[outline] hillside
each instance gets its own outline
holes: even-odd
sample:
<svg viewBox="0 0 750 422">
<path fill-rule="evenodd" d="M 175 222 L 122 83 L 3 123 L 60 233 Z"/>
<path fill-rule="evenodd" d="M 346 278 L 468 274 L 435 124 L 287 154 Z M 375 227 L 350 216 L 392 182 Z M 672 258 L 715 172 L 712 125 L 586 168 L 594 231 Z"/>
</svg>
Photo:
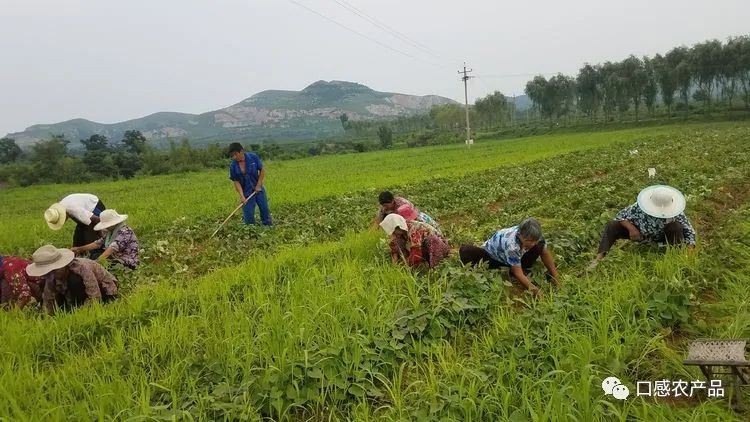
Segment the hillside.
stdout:
<svg viewBox="0 0 750 422">
<path fill-rule="evenodd" d="M 73 144 L 94 134 L 102 134 L 116 140 L 127 130 L 139 130 L 153 141 L 186 137 L 198 145 L 221 141 L 225 142 L 250 138 L 269 141 L 308 139 L 335 136 L 342 132 L 339 116 L 345 112 L 351 120 L 370 120 L 395 118 L 400 116 L 426 112 L 434 105 L 454 103 L 451 99 L 434 95 L 420 96 L 376 91 L 364 85 L 341 81 L 318 81 L 299 91 L 268 90 L 256 94 L 238 103 L 225 108 L 200 114 L 161 112 L 140 118 L 112 124 L 104 124 L 82 119 L 75 119 L 59 123 L 34 125 L 21 132 L 7 134 L 23 147 L 54 134 L 64 134 Z"/>
</svg>

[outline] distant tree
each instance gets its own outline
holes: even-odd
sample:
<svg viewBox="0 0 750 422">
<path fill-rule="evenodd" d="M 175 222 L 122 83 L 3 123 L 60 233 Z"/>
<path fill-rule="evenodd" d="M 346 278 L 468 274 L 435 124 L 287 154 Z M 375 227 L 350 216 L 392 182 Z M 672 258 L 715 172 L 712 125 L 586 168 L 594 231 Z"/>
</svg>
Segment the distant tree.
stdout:
<svg viewBox="0 0 750 422">
<path fill-rule="evenodd" d="M 666 59 L 658 53 L 652 60 L 651 62 L 656 80 L 658 84 L 662 101 L 667 108 L 667 113 L 671 118 L 671 112 L 674 99 L 674 95 L 677 89 L 675 79 L 674 70 Z"/>
<path fill-rule="evenodd" d="M 627 100 L 620 80 L 619 71 L 619 63 L 613 62 L 606 62 L 598 68 L 600 85 L 603 96 L 603 108 L 606 122 L 612 120 L 615 112 L 618 108 L 622 109 L 622 103 Z"/>
<path fill-rule="evenodd" d="M 47 141 L 39 141 L 31 146 L 31 154 L 33 171 L 39 176 L 39 181 L 56 183 L 60 181 L 60 170 L 63 166 L 64 160 L 67 154 L 67 148 L 69 141 L 65 139 L 63 135 L 56 135 Z"/>
<path fill-rule="evenodd" d="M 102 150 L 106 151 L 110 149 L 108 137 L 99 134 L 95 134 L 85 140 L 80 140 L 81 144 L 85 147 L 86 151 L 93 151 Z"/>
<path fill-rule="evenodd" d="M 476 100 L 474 107 L 481 121 L 491 124 L 496 124 L 502 122 L 508 108 L 508 104 L 506 96 L 497 90 L 491 94 Z"/>
<path fill-rule="evenodd" d="M 590 117 L 595 121 L 597 112 L 600 106 L 601 99 L 600 84 L 599 80 L 600 76 L 597 69 L 586 62 L 579 72 L 576 81 L 578 101 L 578 106 L 581 112 Z"/>
<path fill-rule="evenodd" d="M 350 129 L 349 122 L 349 118 L 347 114 L 346 113 L 342 113 L 339 117 L 344 131 L 348 131 Z"/>
<path fill-rule="evenodd" d="M 392 146 L 393 138 L 392 130 L 388 126 L 382 125 L 378 128 L 378 137 L 383 148 L 389 148 Z"/>
<path fill-rule="evenodd" d="M 145 151 L 146 143 L 147 141 L 145 137 L 140 131 L 134 130 L 129 130 L 124 133 L 124 136 L 121 142 L 126 148 L 130 152 L 134 154 L 143 154 Z"/>
<path fill-rule="evenodd" d="M 135 176 L 139 170 L 143 169 L 143 154 L 138 154 L 126 147 L 120 146 L 113 152 L 111 156 L 120 176 L 126 179 L 129 179 Z"/>
<path fill-rule="evenodd" d="M 118 172 L 117 167 L 112 156 L 112 149 L 106 136 L 96 134 L 84 140 L 80 140 L 85 148 L 85 152 L 83 156 L 83 162 L 88 172 L 95 177 L 100 179 L 117 177 Z"/>
<path fill-rule="evenodd" d="M 691 68 L 694 79 L 698 84 L 700 90 L 704 91 L 705 97 L 704 102 L 704 109 L 709 109 L 711 104 L 712 93 L 715 81 L 720 74 L 720 69 L 722 49 L 721 43 L 717 40 L 712 40 L 694 45 L 690 50 L 688 58 L 691 64 Z"/>
<path fill-rule="evenodd" d="M 14 139 L 8 138 L 2 138 L 0 141 L 0 164 L 7 164 L 12 163 L 16 161 L 22 156 L 22 152 L 21 148 L 17 145 Z"/>
<path fill-rule="evenodd" d="M 750 36 L 743 36 L 734 38 L 729 41 L 732 45 L 737 68 L 737 79 L 743 93 L 743 98 L 746 108 L 750 108 Z"/>
<path fill-rule="evenodd" d="M 638 114 L 640 105 L 642 101 L 645 87 L 649 81 L 644 67 L 644 63 L 637 57 L 632 55 L 619 64 L 620 72 L 620 79 L 624 90 L 629 102 L 632 101 L 634 107 L 636 122 L 640 116 Z"/>
<path fill-rule="evenodd" d="M 658 85 L 653 60 L 644 55 L 643 62 L 646 78 L 646 83 L 643 89 L 643 94 L 644 102 L 650 115 L 654 115 L 654 110 L 658 93 Z"/>
<path fill-rule="evenodd" d="M 545 77 L 540 75 L 534 77 L 531 81 L 527 82 L 524 92 L 532 102 L 540 113 L 540 118 L 544 117 L 550 109 L 549 105 L 545 102 L 545 92 L 548 83 Z"/>
<path fill-rule="evenodd" d="M 666 59 L 673 75 L 675 83 L 679 90 L 684 103 L 685 116 L 687 116 L 689 112 L 689 101 L 690 91 L 693 80 L 693 72 L 689 57 L 689 50 L 685 47 L 676 47 L 669 51 L 666 56 Z"/>
<path fill-rule="evenodd" d="M 170 168 L 169 157 L 165 154 L 159 151 L 152 146 L 146 145 L 143 156 L 143 165 L 142 169 L 144 174 L 153 175 L 166 174 L 170 172 Z"/>
<path fill-rule="evenodd" d="M 572 113 L 575 109 L 576 88 L 575 81 L 572 77 L 558 73 L 558 74 L 552 77 L 548 82 L 546 93 L 549 97 L 546 101 L 550 102 L 552 111 L 558 119 L 563 116 L 567 116 Z"/>
</svg>

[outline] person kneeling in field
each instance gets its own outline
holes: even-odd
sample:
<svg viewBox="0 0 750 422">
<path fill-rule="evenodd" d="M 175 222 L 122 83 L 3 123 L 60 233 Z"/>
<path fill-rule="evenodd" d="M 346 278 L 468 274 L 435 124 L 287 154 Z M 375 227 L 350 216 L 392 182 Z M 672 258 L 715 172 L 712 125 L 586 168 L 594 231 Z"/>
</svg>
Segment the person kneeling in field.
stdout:
<svg viewBox="0 0 750 422">
<path fill-rule="evenodd" d="M 604 257 L 618 239 L 629 239 L 633 241 L 654 242 L 665 242 L 672 245 L 687 244 L 690 249 L 694 248 L 696 243 L 696 233 L 690 222 L 684 213 L 686 201 L 684 195 L 678 190 L 670 186 L 656 185 L 645 188 L 639 193 L 636 203 L 620 211 L 613 220 L 606 224 L 601 240 L 596 258 L 589 267 L 594 268 Z"/>
<path fill-rule="evenodd" d="M 498 269 L 502 267 L 510 267 L 510 275 L 539 297 L 543 296 L 541 290 L 531 282 L 527 276 L 536 260 L 540 257 L 547 270 L 548 274 L 555 286 L 560 287 L 559 276 L 552 255 L 547 248 L 539 222 L 533 218 L 528 218 L 519 225 L 499 230 L 479 248 L 473 245 L 461 245 L 459 252 L 459 256 L 462 263 L 474 266 L 486 261 L 491 269 Z"/>
<path fill-rule="evenodd" d="M 380 193 L 378 198 L 380 206 L 374 223 L 378 224 L 382 222 L 387 215 L 394 213 L 402 215 L 405 219 L 419 221 L 431 225 L 439 231 L 438 223 L 428 215 L 422 212 L 409 201 L 406 198 L 395 196 L 389 191 L 384 191 Z"/>
<path fill-rule="evenodd" d="M 47 311 L 52 314 L 57 306 L 72 308 L 94 301 L 102 301 L 107 302 L 115 299 L 118 291 L 118 280 L 97 262 L 84 258 L 76 258 L 73 252 L 68 249 L 58 249 L 51 245 L 45 245 L 36 250 L 32 256 L 32 263 L 26 267 L 26 273 L 33 277 L 45 277 L 45 285 L 42 294 L 43 303 Z"/>
<path fill-rule="evenodd" d="M 28 304 L 34 302 L 41 303 L 42 299 L 42 290 L 45 282 L 42 278 L 27 276 L 25 269 L 31 262 L 23 258 L 12 256 L 0 256 L 0 303 L 4 305 L 15 305 L 22 309 Z"/>
<path fill-rule="evenodd" d="M 380 224 L 383 229 L 390 237 L 390 247 L 392 262 L 396 263 L 402 260 L 412 267 L 416 267 L 423 263 L 427 264 L 429 268 L 433 268 L 441 261 L 448 256 L 450 249 L 444 238 L 431 226 L 425 223 L 417 221 L 408 221 L 398 214 L 388 214 Z"/>
<path fill-rule="evenodd" d="M 128 216 L 127 214 L 120 215 L 114 210 L 104 210 L 100 216 L 100 222 L 93 228 L 103 234 L 100 239 L 87 245 L 70 248 L 76 254 L 80 254 L 92 250 L 104 248 L 104 251 L 98 259 L 102 261 L 108 258 L 115 262 L 124 266 L 130 269 L 135 269 L 139 263 L 139 243 L 133 231 L 126 223 Z"/>
</svg>

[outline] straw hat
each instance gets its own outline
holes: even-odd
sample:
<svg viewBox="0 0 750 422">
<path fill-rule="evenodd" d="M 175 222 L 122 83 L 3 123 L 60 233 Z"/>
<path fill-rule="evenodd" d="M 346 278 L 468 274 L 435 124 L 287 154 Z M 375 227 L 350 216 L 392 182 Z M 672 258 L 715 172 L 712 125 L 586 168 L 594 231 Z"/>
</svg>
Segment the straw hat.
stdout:
<svg viewBox="0 0 750 422">
<path fill-rule="evenodd" d="M 686 200 L 683 194 L 678 190 L 672 187 L 663 185 L 654 185 L 643 189 L 639 194 L 637 200 L 638 206 L 647 214 L 651 216 L 665 219 L 674 217 L 680 214 L 684 211 L 686 204 Z"/>
<path fill-rule="evenodd" d="M 63 248 L 59 249 L 51 245 L 44 245 L 35 251 L 32 256 L 32 263 L 26 267 L 26 271 L 29 276 L 36 277 L 41 277 L 53 271 L 64 267 L 74 260 L 74 254 L 71 250 Z"/>
<path fill-rule="evenodd" d="M 67 217 L 67 213 L 66 209 L 62 204 L 58 203 L 54 203 L 45 211 L 44 216 L 45 220 L 50 228 L 50 229 L 55 230 L 59 230 L 63 227 Z"/>
<path fill-rule="evenodd" d="M 397 227 L 407 232 L 408 228 L 405 218 L 400 215 L 396 214 L 388 214 L 383 220 L 380 225 L 387 234 L 391 235 Z"/>
<path fill-rule="evenodd" d="M 101 221 L 94 226 L 94 230 L 100 231 L 105 229 L 116 225 L 127 220 L 128 216 L 127 214 L 119 214 L 114 210 L 108 210 L 110 209 L 101 212 L 99 216 L 100 220 Z"/>
</svg>

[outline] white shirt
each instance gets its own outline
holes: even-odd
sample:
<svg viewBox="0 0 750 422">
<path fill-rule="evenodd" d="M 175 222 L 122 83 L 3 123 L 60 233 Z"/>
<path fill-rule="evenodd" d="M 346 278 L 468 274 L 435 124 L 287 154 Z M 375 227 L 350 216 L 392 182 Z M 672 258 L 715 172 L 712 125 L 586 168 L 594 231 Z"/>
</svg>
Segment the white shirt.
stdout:
<svg viewBox="0 0 750 422">
<path fill-rule="evenodd" d="M 91 217 L 96 206 L 99 201 L 98 197 L 92 194 L 72 194 L 67 196 L 60 201 L 60 204 L 64 206 L 69 216 L 81 223 L 87 225 L 91 225 Z"/>
</svg>

